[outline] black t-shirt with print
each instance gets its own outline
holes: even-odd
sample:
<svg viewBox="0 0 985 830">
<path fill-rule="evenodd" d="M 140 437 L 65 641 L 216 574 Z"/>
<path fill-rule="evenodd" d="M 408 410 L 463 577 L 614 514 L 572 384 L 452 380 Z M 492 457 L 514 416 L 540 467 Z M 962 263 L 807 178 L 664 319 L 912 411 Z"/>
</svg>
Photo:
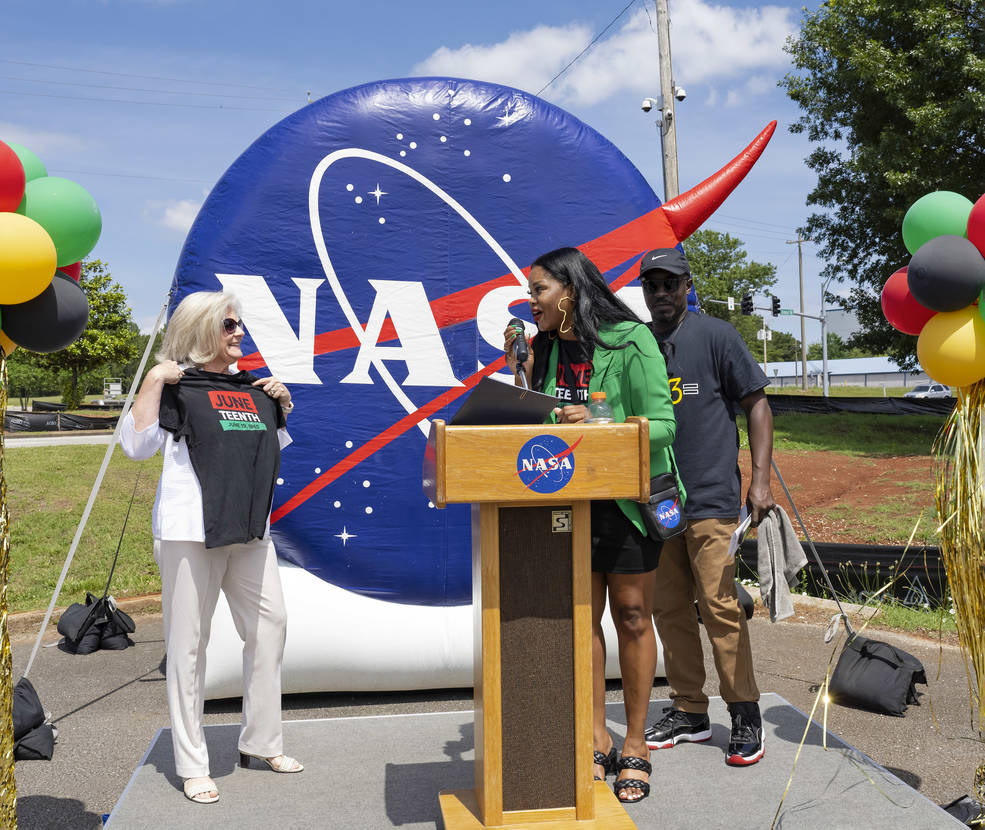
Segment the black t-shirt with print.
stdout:
<svg viewBox="0 0 985 830">
<path fill-rule="evenodd" d="M 280 460 L 280 450 L 277 429 L 285 425 L 284 415 L 278 402 L 251 384 L 258 379 L 246 371 L 230 375 L 188 368 L 179 383 L 164 385 L 159 414 L 160 427 L 173 433 L 175 440 L 186 439 L 192 465 L 202 490 L 205 543 L 207 549 L 264 537 Z"/>
<path fill-rule="evenodd" d="M 574 404 L 589 405 L 589 384 L 592 372 L 592 363 L 581 343 L 577 341 L 566 340 L 559 338 L 557 341 L 559 349 L 557 368 L 555 394 L 561 407 Z"/>
<path fill-rule="evenodd" d="M 735 518 L 741 509 L 741 476 L 738 464 L 738 432 L 735 421 L 735 406 L 748 395 L 767 386 L 769 381 L 734 327 L 728 322 L 700 313 L 688 312 L 675 332 L 663 335 L 653 331 L 665 358 L 677 428 L 673 449 L 679 472 L 687 492 L 685 514 L 690 518 Z"/>
</svg>

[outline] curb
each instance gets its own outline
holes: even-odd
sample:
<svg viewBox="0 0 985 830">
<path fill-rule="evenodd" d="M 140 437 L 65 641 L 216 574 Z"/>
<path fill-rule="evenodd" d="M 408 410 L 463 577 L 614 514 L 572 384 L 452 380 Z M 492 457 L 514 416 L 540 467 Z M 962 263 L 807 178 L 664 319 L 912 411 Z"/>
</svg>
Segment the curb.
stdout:
<svg viewBox="0 0 985 830">
<path fill-rule="evenodd" d="M 795 606 L 802 606 L 821 611 L 830 611 L 833 615 L 839 612 L 838 604 L 835 600 L 818 598 L 805 595 L 793 595 L 792 599 Z M 882 613 L 882 608 L 868 605 L 862 605 L 842 602 L 841 607 L 849 614 L 860 614 L 866 611 L 866 617 L 879 617 Z"/>
<path fill-rule="evenodd" d="M 18 636 L 30 633 L 36 633 L 45 615 L 46 611 L 30 611 L 7 614 L 8 635 L 13 636 Z M 118 607 L 131 616 L 161 612 L 161 594 L 156 594 L 125 598 L 117 600 Z M 58 606 L 54 610 L 47 630 L 53 630 L 61 614 L 68 606 Z"/>
</svg>

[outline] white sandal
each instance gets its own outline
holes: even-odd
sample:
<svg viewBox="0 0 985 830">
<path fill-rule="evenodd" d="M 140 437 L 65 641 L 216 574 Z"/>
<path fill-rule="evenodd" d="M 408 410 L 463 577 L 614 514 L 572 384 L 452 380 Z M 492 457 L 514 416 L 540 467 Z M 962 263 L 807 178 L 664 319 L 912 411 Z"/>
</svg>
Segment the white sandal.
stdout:
<svg viewBox="0 0 985 830">
<path fill-rule="evenodd" d="M 264 763 L 272 770 L 277 773 L 298 773 L 304 770 L 303 765 L 295 759 L 282 754 L 271 758 L 253 755 L 246 753 L 240 752 L 240 766 L 246 769 L 250 769 L 250 759 L 255 758 Z"/>
<path fill-rule="evenodd" d="M 183 783 L 183 791 L 186 798 L 196 803 L 204 804 L 208 804 L 217 802 L 219 798 L 218 791 L 214 781 L 209 776 L 185 779 Z M 209 795 L 209 793 L 215 793 L 215 795 Z"/>
</svg>

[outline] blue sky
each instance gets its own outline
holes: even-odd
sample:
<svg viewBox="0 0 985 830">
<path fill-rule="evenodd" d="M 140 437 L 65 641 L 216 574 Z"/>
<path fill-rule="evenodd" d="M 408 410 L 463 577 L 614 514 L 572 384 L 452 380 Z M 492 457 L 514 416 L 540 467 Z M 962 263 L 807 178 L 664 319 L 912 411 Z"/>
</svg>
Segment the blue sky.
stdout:
<svg viewBox="0 0 985 830">
<path fill-rule="evenodd" d="M 185 235 L 204 197 L 238 156 L 267 129 L 311 99 L 369 81 L 425 74 L 444 74 L 500 82 L 536 93 L 627 5 L 627 0 L 502 0 L 488 5 L 434 0 L 416 4 L 363 0 L 345 3 L 302 0 L 49 0 L 45 3 L 6 0 L 4 14 L 4 48 L 0 62 L 0 139 L 24 144 L 42 158 L 50 174 L 74 179 L 92 193 L 103 214 L 103 233 L 92 255 L 106 261 L 128 295 L 135 319 L 145 330 L 153 321 L 167 292 Z M 790 69 L 782 42 L 799 28 L 801 3 L 712 5 L 708 0 L 669 0 L 675 83 L 687 89 L 687 100 L 676 107 L 681 190 L 697 184 L 737 154 L 773 118 L 780 122 L 774 139 L 748 178 L 704 226 L 741 237 L 752 259 L 777 265 L 782 306 L 798 307 L 799 298 L 795 227 L 804 223 L 814 177 L 803 161 L 811 149 L 805 138 L 787 131 L 799 113 L 775 84 Z M 540 95 L 579 117 L 617 145 L 663 197 L 662 171 L 655 115 L 641 112 L 641 98 L 659 93 L 654 3 L 636 0 L 585 56 Z M 816 315 L 820 301 L 819 263 L 810 244 L 804 244 L 805 311 Z M 770 322 L 800 337 L 799 319 L 783 316 Z M 807 342 L 819 342 L 819 323 L 808 320 Z"/>
</svg>

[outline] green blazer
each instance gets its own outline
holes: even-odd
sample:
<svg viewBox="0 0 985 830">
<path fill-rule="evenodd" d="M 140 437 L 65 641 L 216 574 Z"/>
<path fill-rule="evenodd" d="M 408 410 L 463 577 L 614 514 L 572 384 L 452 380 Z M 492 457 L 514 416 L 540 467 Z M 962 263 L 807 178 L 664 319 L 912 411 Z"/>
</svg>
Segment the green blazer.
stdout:
<svg viewBox="0 0 985 830">
<path fill-rule="evenodd" d="M 596 346 L 593 356 L 589 392 L 604 391 L 616 422 L 624 422 L 629 415 L 646 417 L 649 422 L 650 456 L 650 477 L 672 471 L 671 446 L 677 430 L 664 359 L 652 334 L 646 325 L 625 321 L 603 327 L 599 332 L 601 339 L 613 345 L 629 344 L 623 349 L 604 349 Z M 553 395 L 555 391 L 558 356 L 557 341 L 542 337 L 550 346 L 543 392 Z M 616 499 L 618 506 L 640 531 L 646 535 L 638 504 L 631 500 Z M 683 485 L 678 478 L 682 501 L 685 496 Z"/>
</svg>

